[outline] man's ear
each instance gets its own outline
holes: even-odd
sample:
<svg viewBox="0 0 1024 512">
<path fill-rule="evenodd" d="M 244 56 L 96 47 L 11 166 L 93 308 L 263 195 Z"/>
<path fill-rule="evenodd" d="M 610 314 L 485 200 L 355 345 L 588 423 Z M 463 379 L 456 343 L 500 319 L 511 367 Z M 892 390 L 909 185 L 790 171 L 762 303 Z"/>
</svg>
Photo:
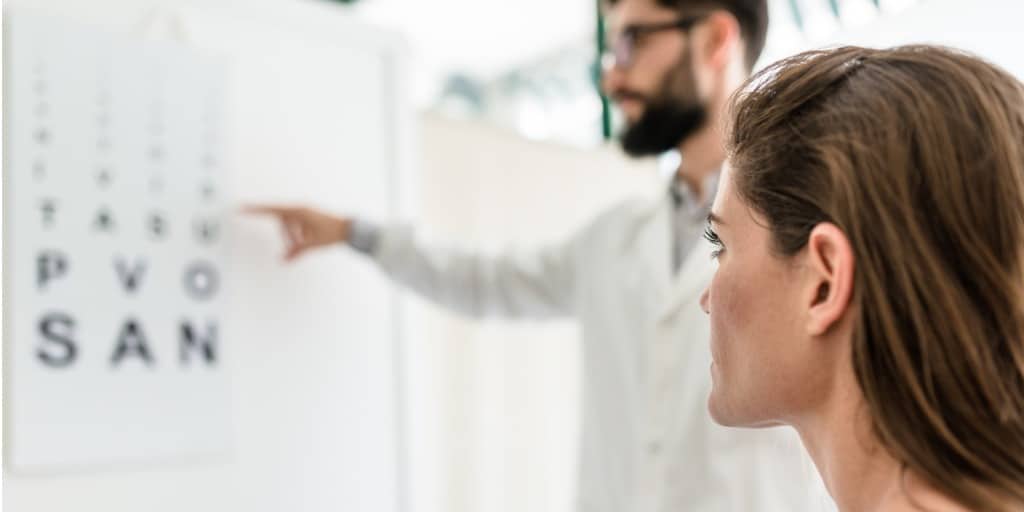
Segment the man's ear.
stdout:
<svg viewBox="0 0 1024 512">
<path fill-rule="evenodd" d="M 702 40 L 703 46 L 697 49 L 702 53 L 703 59 L 713 68 L 724 68 L 729 62 L 736 47 L 740 42 L 740 27 L 735 17 L 725 10 L 716 10 L 709 14 L 707 19 L 700 25 L 703 35 Z"/>
<path fill-rule="evenodd" d="M 855 264 L 855 256 L 848 238 L 836 225 L 829 223 L 820 223 L 811 230 L 804 252 L 807 289 L 804 296 L 808 314 L 806 327 L 809 334 L 813 336 L 822 335 L 839 322 L 850 308 L 853 295 Z"/>
</svg>

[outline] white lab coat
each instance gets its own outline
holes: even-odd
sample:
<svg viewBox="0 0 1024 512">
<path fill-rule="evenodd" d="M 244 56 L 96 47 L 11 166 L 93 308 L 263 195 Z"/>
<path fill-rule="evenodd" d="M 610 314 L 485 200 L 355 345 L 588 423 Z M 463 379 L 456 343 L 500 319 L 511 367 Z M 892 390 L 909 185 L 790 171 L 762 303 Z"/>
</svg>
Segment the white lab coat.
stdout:
<svg viewBox="0 0 1024 512">
<path fill-rule="evenodd" d="M 629 201 L 609 209 L 563 244 L 528 253 L 507 254 L 491 257 L 423 245 L 408 226 L 383 227 L 372 256 L 386 274 L 428 299 L 474 317 L 493 316 L 535 318 L 574 316 L 581 322 L 583 342 L 583 397 L 577 510 L 585 512 L 793 512 L 831 510 L 815 472 L 793 430 L 786 428 L 760 430 L 728 429 L 712 423 L 705 406 L 710 388 L 709 320 L 699 307 L 699 298 L 715 269 L 707 243 L 699 243 L 674 277 L 671 271 L 671 203 L 666 193 L 662 200 Z"/>
</svg>

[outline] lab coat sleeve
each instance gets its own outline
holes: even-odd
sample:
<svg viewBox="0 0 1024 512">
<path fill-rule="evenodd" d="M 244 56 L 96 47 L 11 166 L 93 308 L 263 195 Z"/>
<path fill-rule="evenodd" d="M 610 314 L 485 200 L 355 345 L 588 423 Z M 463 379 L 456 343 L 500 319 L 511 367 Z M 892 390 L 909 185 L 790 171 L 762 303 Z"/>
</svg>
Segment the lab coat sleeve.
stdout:
<svg viewBox="0 0 1024 512">
<path fill-rule="evenodd" d="M 414 229 L 407 225 L 379 226 L 375 246 L 368 254 L 389 277 L 430 301 L 472 317 L 498 317 L 543 319 L 572 315 L 575 289 L 574 239 L 530 252 L 509 252 L 493 255 L 464 250 L 431 246 L 418 239 Z"/>
</svg>

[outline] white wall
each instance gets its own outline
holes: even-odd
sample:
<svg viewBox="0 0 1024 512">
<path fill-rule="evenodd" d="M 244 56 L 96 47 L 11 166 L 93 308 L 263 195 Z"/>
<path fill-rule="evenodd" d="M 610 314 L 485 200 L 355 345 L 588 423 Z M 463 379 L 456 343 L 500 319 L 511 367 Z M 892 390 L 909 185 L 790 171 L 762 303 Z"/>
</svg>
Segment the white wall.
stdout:
<svg viewBox="0 0 1024 512">
<path fill-rule="evenodd" d="M 415 510 L 423 512 L 506 511 L 564 512 L 573 506 L 578 435 L 579 350 L 576 326 L 572 321 L 539 323 L 471 322 L 414 299 L 408 354 L 409 379 L 418 389 L 410 390 L 411 416 L 417 419 L 411 451 Z M 618 199 L 661 193 L 654 161 L 627 161 L 614 146 L 591 151 L 528 141 L 513 133 L 485 125 L 447 120 L 427 115 L 420 121 L 421 171 L 420 223 L 436 242 L 494 252 L 510 246 L 526 248 L 561 239 Z M 432 470 L 436 480 L 427 483 L 422 475 Z"/>
<path fill-rule="evenodd" d="M 949 45 L 973 52 L 1002 66 L 1019 77 L 1024 77 L 1024 57 L 1020 52 L 1021 20 L 1024 15 L 1024 3 L 1013 0 L 921 0 L 916 4 L 895 16 L 884 19 L 873 25 L 847 31 L 836 37 L 837 42 L 882 46 L 912 43 L 933 43 Z"/>
<path fill-rule="evenodd" d="M 10 511 L 164 511 L 397 510 L 402 499 L 397 368 L 399 325 L 393 290 L 366 264 L 342 249 L 322 252 L 286 268 L 278 261 L 283 247 L 276 225 L 235 216 L 229 239 L 230 257 L 226 280 L 228 312 L 222 323 L 222 349 L 231 381 L 233 456 L 227 460 L 27 476 L 4 471 L 3 505 Z M 228 95 L 229 202 L 264 200 L 311 203 L 335 211 L 357 210 L 383 218 L 391 217 L 396 201 L 395 168 L 405 162 L 404 148 L 381 144 L 387 132 L 399 130 L 398 143 L 409 135 L 403 122 L 411 113 L 385 100 L 405 78 L 371 52 L 352 45 L 350 37 L 372 42 L 368 49 L 391 45 L 390 38 L 367 32 L 347 18 L 341 8 L 326 2 L 258 1 L 36 0 L 6 2 L 6 8 L 28 6 L 128 34 L 168 37 L 231 56 L 233 82 Z"/>
<path fill-rule="evenodd" d="M 876 47 L 915 43 L 929 43 L 953 46 L 975 53 L 1003 67 L 1018 77 L 1024 77 L 1024 56 L 1020 54 L 1021 20 L 1024 15 L 1024 2 L 1013 0 L 918 0 L 909 7 L 859 26 L 845 28 L 827 36 L 815 39 L 791 40 L 765 59 L 765 63 L 808 48 L 845 44 L 853 44 Z"/>
</svg>

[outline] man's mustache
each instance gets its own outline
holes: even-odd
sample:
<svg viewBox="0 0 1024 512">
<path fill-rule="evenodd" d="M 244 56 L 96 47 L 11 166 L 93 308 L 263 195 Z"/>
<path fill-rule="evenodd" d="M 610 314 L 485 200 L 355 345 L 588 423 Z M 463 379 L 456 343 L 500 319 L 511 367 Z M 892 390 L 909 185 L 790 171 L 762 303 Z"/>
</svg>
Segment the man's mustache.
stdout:
<svg viewBox="0 0 1024 512">
<path fill-rule="evenodd" d="M 648 98 L 643 94 L 638 92 L 627 90 L 621 90 L 613 93 L 611 97 L 614 101 L 619 102 L 630 99 L 638 101 L 645 104 L 648 103 Z"/>
</svg>

